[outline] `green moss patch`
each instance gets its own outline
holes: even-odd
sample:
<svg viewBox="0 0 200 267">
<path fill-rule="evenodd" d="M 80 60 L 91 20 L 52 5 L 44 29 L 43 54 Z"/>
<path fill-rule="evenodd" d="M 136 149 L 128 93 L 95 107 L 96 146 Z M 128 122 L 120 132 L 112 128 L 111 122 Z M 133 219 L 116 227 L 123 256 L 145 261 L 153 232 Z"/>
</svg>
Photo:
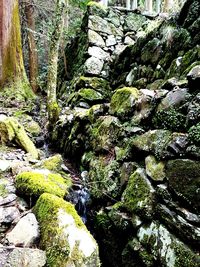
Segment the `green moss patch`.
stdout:
<svg viewBox="0 0 200 267">
<path fill-rule="evenodd" d="M 0 139 L 3 144 L 14 141 L 15 142 L 21 146 L 24 150 L 32 155 L 32 157 L 37 159 L 38 157 L 38 152 L 35 146 L 31 140 L 26 133 L 23 126 L 14 118 L 12 117 L 7 117 L 4 115 L 3 114 L 0 118 Z"/>
<path fill-rule="evenodd" d="M 67 191 L 71 184 L 71 180 L 69 179 L 65 179 L 59 174 L 51 174 L 53 173 L 45 174 L 34 172 L 25 172 L 18 174 L 16 177 L 16 187 L 19 193 L 25 195 L 38 197 L 45 192 L 49 193 L 62 197 L 67 193 Z"/>
<path fill-rule="evenodd" d="M 121 118 L 123 118 L 130 114 L 134 112 L 134 108 L 136 101 L 137 100 L 139 96 L 139 91 L 136 89 L 138 88 L 130 87 L 123 87 L 125 88 L 119 89 L 114 93 L 114 94 L 111 99 L 110 108 L 110 113 L 118 116 Z"/>
<path fill-rule="evenodd" d="M 123 205 L 127 208 L 128 211 L 135 213 L 144 217 L 149 218 L 152 216 L 154 204 L 155 204 L 155 194 L 154 190 L 146 176 L 144 170 L 140 168 L 139 168 L 130 176 L 127 187 L 124 192 L 122 197 L 123 201 Z"/>
<path fill-rule="evenodd" d="M 40 224 L 41 233 L 40 246 L 42 249 L 46 250 L 47 258 L 47 264 L 49 267 L 53 267 L 57 266 L 61 267 L 72 266 L 99 266 L 98 251 L 96 244 L 94 240 L 87 230 L 81 219 L 78 215 L 73 205 L 54 195 L 45 193 L 40 196 L 33 210 Z M 85 256 L 84 252 L 83 244 L 85 239 L 86 244 L 90 247 L 92 253 Z M 78 238 L 84 233 L 84 241 Z M 90 239 L 91 243 L 87 243 Z"/>
</svg>

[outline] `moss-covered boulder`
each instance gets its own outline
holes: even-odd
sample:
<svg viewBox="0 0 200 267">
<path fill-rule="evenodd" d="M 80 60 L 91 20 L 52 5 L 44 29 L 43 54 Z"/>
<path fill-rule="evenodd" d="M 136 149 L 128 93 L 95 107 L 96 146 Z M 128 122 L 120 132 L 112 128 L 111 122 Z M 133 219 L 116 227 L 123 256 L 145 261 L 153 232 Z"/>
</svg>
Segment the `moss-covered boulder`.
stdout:
<svg viewBox="0 0 200 267">
<path fill-rule="evenodd" d="M 117 140 L 123 133 L 123 129 L 118 118 L 111 116 L 102 116 L 97 119 L 96 123 L 93 124 L 90 129 L 89 132 L 91 143 L 92 148 L 96 151 L 110 151 L 113 146 L 114 148 L 114 142 L 115 144 Z"/>
<path fill-rule="evenodd" d="M 15 115 L 19 121 L 19 123 L 23 125 L 25 130 L 32 136 L 36 136 L 40 135 L 42 131 L 39 125 L 36 121 L 34 121 L 32 117 L 24 113 L 19 112 L 15 112 Z"/>
<path fill-rule="evenodd" d="M 58 172 L 62 170 L 61 165 L 63 164 L 63 160 L 61 155 L 59 154 L 55 154 L 54 156 L 47 158 L 41 161 L 40 163 L 36 164 L 37 169 L 38 167 L 44 169 L 42 168 L 49 170 L 49 171 Z"/>
<path fill-rule="evenodd" d="M 178 195 L 180 197 L 188 203 L 194 208 L 200 211 L 200 196 L 199 192 L 200 184 L 200 165 L 199 161 L 197 161 L 186 159 L 175 159 L 177 160 L 172 160 L 167 162 L 166 169 L 166 176 L 169 182 L 169 185 Z"/>
<path fill-rule="evenodd" d="M 187 266 L 195 267 L 199 266 L 200 257 L 196 254 L 188 247 L 174 236 L 162 225 L 158 223 L 153 221 L 151 224 L 142 226 L 138 231 L 137 235 L 140 242 L 148 252 L 149 250 L 155 261 L 159 260 L 160 266 L 180 267 L 189 267 Z M 151 265 L 144 265 L 147 266 L 153 266 Z"/>
<path fill-rule="evenodd" d="M 81 219 L 75 210 L 73 205 L 56 196 L 47 193 L 43 193 L 38 200 L 33 210 L 39 222 L 41 228 L 41 232 L 40 247 L 46 251 L 47 259 L 47 264 L 49 267 L 53 267 L 57 266 L 61 267 L 72 266 L 78 266 L 83 267 L 87 266 L 94 267 L 99 267 L 100 265 L 98 254 L 98 247 L 94 239 L 86 228 Z"/>
<path fill-rule="evenodd" d="M 151 218 L 154 212 L 155 200 L 155 191 L 147 177 L 144 170 L 145 169 L 139 168 L 130 176 L 128 183 L 128 184 L 122 196 L 122 201 L 123 205 L 129 212 L 134 213 L 141 216 L 145 218 Z"/>
<path fill-rule="evenodd" d="M 14 118 L 12 117 L 8 117 L 4 115 L 1 115 L 0 118 L 0 142 L 4 144 L 14 142 L 18 144 L 21 147 L 27 152 L 30 153 L 33 158 L 37 159 L 38 157 L 38 152 L 35 146 L 26 133 L 23 126 Z"/>
<path fill-rule="evenodd" d="M 175 132 L 173 133 L 168 130 L 163 130 L 160 129 L 156 130 L 151 130 L 141 135 L 134 137 L 132 143 L 133 149 L 135 149 L 142 154 L 146 154 L 146 152 L 149 152 L 154 155 L 158 159 L 172 158 L 173 157 L 182 155 L 186 152 L 186 148 L 188 144 L 188 138 L 187 134 L 184 134 Z"/>
<path fill-rule="evenodd" d="M 137 100 L 139 96 L 139 91 L 136 89 L 138 88 L 130 87 L 123 87 L 125 88 L 118 89 L 113 95 L 111 99 L 110 108 L 110 110 L 109 110 L 111 114 L 118 116 L 121 118 L 123 118 L 131 114 L 133 114 L 135 105 Z"/>
<path fill-rule="evenodd" d="M 163 180 L 165 177 L 165 166 L 164 162 L 160 161 L 157 161 L 157 160 L 154 156 L 150 155 L 145 158 L 146 172 L 149 177 L 155 181 L 163 181 Z"/>
<path fill-rule="evenodd" d="M 36 171 L 28 172 L 23 172 L 17 175 L 15 181 L 17 190 L 20 194 L 28 196 L 38 197 L 42 194 L 46 192 L 46 193 L 50 193 L 56 195 L 60 197 L 64 197 L 67 193 L 67 191 L 71 185 L 71 178 L 65 179 L 59 174 L 55 174 L 48 172 L 39 172 L 37 169 Z"/>
<path fill-rule="evenodd" d="M 155 65 L 159 60 L 162 54 L 162 46 L 160 40 L 158 38 L 154 38 L 148 42 L 144 47 L 141 52 L 141 60 L 142 62 L 147 64 L 148 63 Z"/>
</svg>

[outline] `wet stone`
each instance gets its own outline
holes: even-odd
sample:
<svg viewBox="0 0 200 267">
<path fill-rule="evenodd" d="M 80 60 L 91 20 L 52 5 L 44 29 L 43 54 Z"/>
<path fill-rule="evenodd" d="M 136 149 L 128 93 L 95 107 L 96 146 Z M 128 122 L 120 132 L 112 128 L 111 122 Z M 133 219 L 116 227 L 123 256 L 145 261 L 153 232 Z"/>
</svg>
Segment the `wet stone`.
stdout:
<svg viewBox="0 0 200 267">
<path fill-rule="evenodd" d="M 15 207 L 0 207 L 0 223 L 4 223 L 6 224 L 11 223 L 20 216 L 20 214 L 19 210 Z"/>
</svg>

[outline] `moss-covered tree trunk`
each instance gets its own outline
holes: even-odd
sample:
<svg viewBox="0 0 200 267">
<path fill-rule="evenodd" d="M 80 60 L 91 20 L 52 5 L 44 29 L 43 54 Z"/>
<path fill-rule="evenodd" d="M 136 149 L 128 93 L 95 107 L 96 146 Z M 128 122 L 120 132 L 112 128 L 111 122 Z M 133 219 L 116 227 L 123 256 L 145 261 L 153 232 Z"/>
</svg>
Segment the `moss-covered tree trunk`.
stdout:
<svg viewBox="0 0 200 267">
<path fill-rule="evenodd" d="M 58 118 L 59 114 L 59 108 L 57 102 L 56 94 L 57 80 L 57 75 L 58 55 L 59 49 L 61 36 L 62 34 L 64 23 L 64 14 L 66 7 L 66 1 L 64 0 L 57 0 L 56 7 L 56 12 L 54 25 L 54 29 L 51 36 L 51 41 L 49 55 L 48 75 L 47 94 L 47 109 L 48 113 L 49 125 L 50 127 L 54 125 Z"/>
<path fill-rule="evenodd" d="M 29 58 L 29 71 L 30 83 L 33 91 L 36 92 L 38 88 L 37 80 L 38 76 L 38 56 L 36 44 L 34 36 L 35 29 L 35 25 L 34 10 L 33 0 L 28 0 L 26 1 L 25 2 L 25 13 L 27 22 L 28 30 L 28 38 Z"/>
<path fill-rule="evenodd" d="M 21 34 L 18 4 L 18 0 L 0 0 L 0 88 L 3 88 L 5 85 L 10 84 L 20 79 L 25 79 L 25 73 L 23 61 L 21 41 Z"/>
</svg>

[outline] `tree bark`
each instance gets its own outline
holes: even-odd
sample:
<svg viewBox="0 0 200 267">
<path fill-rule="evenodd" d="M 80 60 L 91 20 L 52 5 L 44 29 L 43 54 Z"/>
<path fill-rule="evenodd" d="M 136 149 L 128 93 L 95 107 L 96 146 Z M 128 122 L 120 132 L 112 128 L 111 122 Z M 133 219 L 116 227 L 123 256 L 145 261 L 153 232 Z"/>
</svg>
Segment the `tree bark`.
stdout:
<svg viewBox="0 0 200 267">
<path fill-rule="evenodd" d="M 0 86 L 1 88 L 8 84 L 15 82 L 18 79 L 25 79 L 25 73 L 23 61 L 21 41 L 21 33 L 19 17 L 18 0 L 0 0 Z"/>
<path fill-rule="evenodd" d="M 173 0 L 165 0 L 164 3 L 163 11 L 165 12 L 169 12 L 170 10 L 171 8 L 172 10 L 173 4 Z"/>
<path fill-rule="evenodd" d="M 34 12 L 33 0 L 29 0 L 25 1 L 25 13 L 27 22 L 28 32 L 28 38 L 29 58 L 29 72 L 30 84 L 32 88 L 33 91 L 36 92 L 38 88 L 37 80 L 38 76 L 38 59 L 37 48 L 34 36 L 35 29 L 35 25 Z"/>
<path fill-rule="evenodd" d="M 48 72 L 47 93 L 47 109 L 48 113 L 49 125 L 51 128 L 55 124 L 58 118 L 59 114 L 59 107 L 57 103 L 56 91 L 57 83 L 57 76 L 58 56 L 60 41 L 64 24 L 64 14 L 66 6 L 65 0 L 57 0 L 56 13 L 55 18 L 54 29 L 51 36 L 51 40 L 49 56 Z"/>
<path fill-rule="evenodd" d="M 145 7 L 146 11 L 150 12 L 151 14 L 153 11 L 153 4 L 152 0 L 146 0 L 145 3 Z"/>
</svg>

